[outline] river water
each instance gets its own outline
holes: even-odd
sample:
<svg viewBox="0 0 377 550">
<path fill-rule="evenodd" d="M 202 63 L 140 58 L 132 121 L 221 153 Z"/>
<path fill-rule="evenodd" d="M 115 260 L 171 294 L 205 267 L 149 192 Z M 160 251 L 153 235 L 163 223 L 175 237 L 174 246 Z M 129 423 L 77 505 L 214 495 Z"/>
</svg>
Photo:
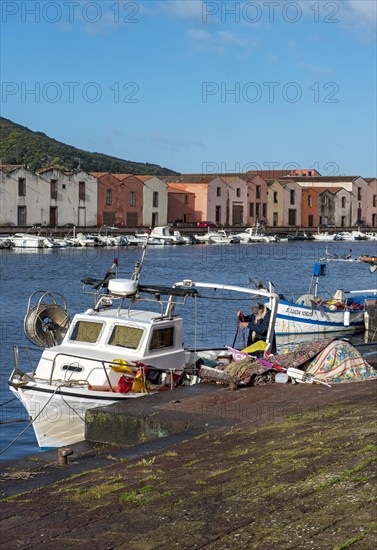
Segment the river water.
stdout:
<svg viewBox="0 0 377 550">
<path fill-rule="evenodd" d="M 7 450 L 0 455 L 0 460 L 13 460 L 39 451 L 32 427 L 20 435 L 27 425 L 27 414 L 8 389 L 7 381 L 13 366 L 13 344 L 31 345 L 23 333 L 23 319 L 31 293 L 38 290 L 61 292 L 66 298 L 70 315 L 94 305 L 91 297 L 83 294 L 81 279 L 90 276 L 100 279 L 111 266 L 114 258 L 119 258 L 120 276 L 129 277 L 132 273 L 135 262 L 141 258 L 142 250 L 138 247 L 95 249 L 74 248 L 33 251 L 1 250 L 0 263 L 0 294 L 1 298 L 0 317 L 1 344 L 0 349 L 0 389 L 1 451 L 17 438 Z M 307 292 L 312 276 L 313 264 L 325 255 L 325 243 L 307 241 L 259 244 L 205 245 L 181 246 L 150 246 L 146 253 L 141 280 L 142 284 L 170 284 L 187 279 L 199 282 L 212 282 L 247 286 L 250 280 L 273 282 L 277 291 L 287 297 L 298 296 Z M 250 304 L 214 300 L 208 305 L 188 308 L 184 337 L 186 346 L 232 345 L 236 330 L 236 313 L 238 309 L 249 310 Z M 367 265 L 354 262 L 333 262 L 326 265 L 326 276 L 320 280 L 319 293 L 328 297 L 340 288 L 350 290 L 377 288 L 377 272 L 371 274 Z M 365 254 L 377 256 L 377 241 L 331 242 L 328 248 L 331 253 L 344 254 L 352 250 L 352 257 L 356 258 Z M 284 348 L 286 341 L 280 341 L 280 349 Z M 21 422 L 4 423 L 13 420 Z"/>
</svg>

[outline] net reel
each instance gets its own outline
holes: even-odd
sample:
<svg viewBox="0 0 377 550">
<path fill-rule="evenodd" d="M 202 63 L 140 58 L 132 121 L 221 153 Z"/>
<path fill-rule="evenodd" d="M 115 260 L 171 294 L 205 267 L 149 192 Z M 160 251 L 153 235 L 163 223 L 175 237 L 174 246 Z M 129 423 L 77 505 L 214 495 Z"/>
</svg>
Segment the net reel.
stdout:
<svg viewBox="0 0 377 550">
<path fill-rule="evenodd" d="M 58 292 L 47 292 L 39 290 L 33 293 L 29 299 L 27 311 L 24 320 L 24 330 L 26 335 L 30 342 L 40 347 L 46 348 L 58 345 L 61 343 L 69 327 L 70 319 L 68 315 L 66 302 L 63 296 Z M 35 305 L 31 303 L 36 301 L 38 293 L 40 296 Z"/>
</svg>

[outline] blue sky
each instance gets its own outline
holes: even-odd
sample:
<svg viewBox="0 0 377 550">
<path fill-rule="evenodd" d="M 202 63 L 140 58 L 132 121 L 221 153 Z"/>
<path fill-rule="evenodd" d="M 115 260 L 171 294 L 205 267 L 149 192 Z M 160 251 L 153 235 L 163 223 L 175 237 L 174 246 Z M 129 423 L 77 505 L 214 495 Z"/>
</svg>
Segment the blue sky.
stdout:
<svg viewBox="0 0 377 550">
<path fill-rule="evenodd" d="M 315 167 L 323 175 L 342 174 L 376 176 L 376 4 L 375 0 L 218 1 L 184 0 L 101 1 L 71 0 L 13 1 L 1 0 L 1 115 L 58 140 L 86 150 L 100 152 L 135 161 L 156 163 L 181 172 L 236 171 L 259 168 Z"/>
</svg>

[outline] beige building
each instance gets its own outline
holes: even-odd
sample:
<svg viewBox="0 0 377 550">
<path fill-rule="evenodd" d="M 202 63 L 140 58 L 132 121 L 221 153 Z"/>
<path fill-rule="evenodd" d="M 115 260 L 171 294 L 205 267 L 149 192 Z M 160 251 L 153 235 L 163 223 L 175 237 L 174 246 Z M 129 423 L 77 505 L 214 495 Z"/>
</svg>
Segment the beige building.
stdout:
<svg viewBox="0 0 377 550">
<path fill-rule="evenodd" d="M 268 220 L 273 227 L 280 226 L 290 227 L 295 226 L 301 226 L 301 214 L 302 188 L 293 179 L 287 178 L 280 178 L 282 179 L 277 179 L 270 183 L 268 190 L 268 197 L 267 205 Z"/>
</svg>

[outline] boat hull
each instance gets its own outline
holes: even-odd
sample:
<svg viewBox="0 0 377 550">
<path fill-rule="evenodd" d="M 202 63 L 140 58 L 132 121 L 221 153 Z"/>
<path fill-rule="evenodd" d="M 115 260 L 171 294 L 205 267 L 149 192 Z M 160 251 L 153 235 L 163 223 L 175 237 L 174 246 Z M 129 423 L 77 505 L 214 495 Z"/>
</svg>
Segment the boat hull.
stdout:
<svg viewBox="0 0 377 550">
<path fill-rule="evenodd" d="M 345 310 L 330 310 L 327 308 L 305 306 L 292 302 L 281 300 L 278 306 L 275 327 L 275 331 L 276 335 L 295 334 L 307 334 L 336 332 L 349 333 L 360 332 L 365 329 L 365 324 L 364 311 L 360 310 L 348 311 L 349 315 L 349 325 Z"/>
<path fill-rule="evenodd" d="M 23 387 L 9 387 L 15 396 L 20 400 L 30 417 L 38 444 L 41 448 L 58 447 L 85 440 L 85 415 L 87 411 L 99 406 L 107 406 L 126 399 L 141 397 L 149 394 L 143 393 L 118 394 L 113 392 L 97 391 L 89 392 L 80 388 L 60 388 L 43 384 L 34 383 Z"/>
</svg>

